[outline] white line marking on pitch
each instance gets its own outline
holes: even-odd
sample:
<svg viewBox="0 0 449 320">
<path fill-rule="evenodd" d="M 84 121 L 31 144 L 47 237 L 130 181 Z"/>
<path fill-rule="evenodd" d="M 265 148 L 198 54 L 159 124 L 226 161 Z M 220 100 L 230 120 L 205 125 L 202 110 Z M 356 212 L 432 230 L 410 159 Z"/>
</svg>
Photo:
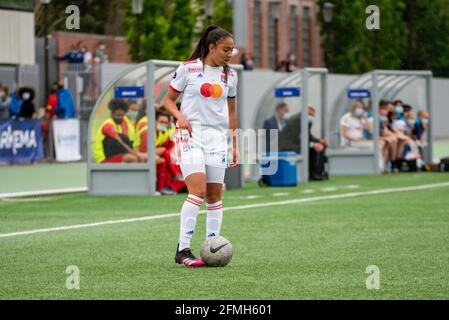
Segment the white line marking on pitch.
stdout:
<svg viewBox="0 0 449 320">
<path fill-rule="evenodd" d="M 449 182 L 444 183 L 440 183 L 406 187 L 376 190 L 361 192 L 313 197 L 309 198 L 288 200 L 245 205 L 224 208 L 223 211 L 230 211 L 246 209 L 251 209 L 261 207 L 294 204 L 323 201 L 324 200 L 333 200 L 345 198 L 351 198 L 365 196 L 412 191 L 429 189 L 445 187 L 449 187 Z M 116 224 L 144 221 L 169 218 L 179 216 L 179 212 L 173 213 L 142 217 L 117 220 L 104 221 L 100 222 L 65 226 L 41 229 L 28 230 L 9 233 L 0 234 L 0 238 L 3 238 L 16 236 L 50 232 L 94 227 L 98 226 Z M 203 214 L 208 211 L 202 209 L 199 213 Z"/>
<path fill-rule="evenodd" d="M 330 192 L 335 191 L 338 189 L 335 187 L 329 187 L 325 188 L 322 188 L 321 191 L 324 192 Z"/>
<path fill-rule="evenodd" d="M 12 198 L 23 197 L 37 196 L 46 195 L 53 195 L 71 193 L 75 193 L 88 192 L 87 187 L 78 187 L 74 188 L 54 189 L 45 190 L 33 191 L 21 192 L 5 193 L 1 193 L 0 195 L 0 199 Z"/>
<path fill-rule="evenodd" d="M 287 196 L 290 194 L 287 192 L 281 192 L 277 193 L 273 193 L 272 196 L 279 197 L 283 196 Z"/>
<path fill-rule="evenodd" d="M 348 189 L 357 189 L 361 187 L 358 185 L 349 185 L 345 187 Z"/>
<path fill-rule="evenodd" d="M 1 199 L 0 197 L 0 201 L 7 202 L 33 202 L 46 201 L 55 199 L 55 197 L 39 197 L 35 198 L 7 198 Z"/>
<path fill-rule="evenodd" d="M 259 195 L 251 195 L 244 197 L 244 199 L 256 199 L 262 197 Z"/>
<path fill-rule="evenodd" d="M 301 193 L 305 193 L 310 194 L 308 193 L 313 193 L 316 191 L 312 189 L 304 189 L 306 190 L 302 190 Z"/>
</svg>

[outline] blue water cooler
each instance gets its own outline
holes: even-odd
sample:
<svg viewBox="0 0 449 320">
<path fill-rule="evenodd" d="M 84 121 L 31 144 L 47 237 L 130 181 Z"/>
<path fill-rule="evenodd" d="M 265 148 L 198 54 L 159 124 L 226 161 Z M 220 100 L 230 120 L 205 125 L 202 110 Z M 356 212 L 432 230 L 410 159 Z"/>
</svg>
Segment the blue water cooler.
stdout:
<svg viewBox="0 0 449 320">
<path fill-rule="evenodd" d="M 298 182 L 297 179 L 297 173 L 298 167 L 297 160 L 298 154 L 292 151 L 287 152 L 269 153 L 262 157 L 261 162 L 261 174 L 262 178 L 259 181 L 259 185 L 278 186 L 296 186 Z"/>
</svg>

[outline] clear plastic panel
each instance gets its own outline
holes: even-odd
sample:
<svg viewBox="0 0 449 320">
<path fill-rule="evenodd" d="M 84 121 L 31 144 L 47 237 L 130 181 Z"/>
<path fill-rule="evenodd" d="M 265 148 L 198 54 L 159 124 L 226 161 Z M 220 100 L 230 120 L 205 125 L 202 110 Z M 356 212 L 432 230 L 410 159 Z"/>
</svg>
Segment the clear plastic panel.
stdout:
<svg viewBox="0 0 449 320">
<path fill-rule="evenodd" d="M 373 125 L 374 121 L 372 109 L 373 109 L 371 98 L 372 98 L 372 73 L 368 73 L 363 75 L 342 91 L 331 107 L 330 114 L 327 118 L 330 148 L 346 150 L 356 153 L 359 151 L 367 152 L 368 151 L 374 151 L 373 132 Z M 348 93 L 355 90 L 365 90 L 369 92 L 370 97 L 349 97 Z M 384 86 L 388 87 L 389 79 L 383 75 L 378 75 L 378 82 L 380 89 Z"/>
<path fill-rule="evenodd" d="M 98 162 L 98 156 L 96 161 L 95 157 L 96 153 L 95 147 L 95 143 L 98 138 L 99 131 L 106 120 L 111 118 L 111 112 L 108 107 L 109 102 L 114 98 L 115 87 L 144 87 L 144 98 L 128 99 L 124 99 L 129 105 L 134 104 L 130 109 L 143 110 L 138 114 L 146 113 L 146 100 L 148 89 L 147 68 L 147 64 L 143 64 L 123 75 L 120 79 L 109 85 L 101 99 L 97 104 L 93 117 L 90 141 L 91 145 L 91 157 L 90 161 L 94 163 Z M 155 80 L 154 93 L 155 103 L 160 104 L 167 91 L 168 85 L 175 68 L 171 67 L 161 67 L 156 69 L 155 74 Z M 137 134 L 136 121 L 128 117 L 135 133 L 135 136 Z"/>
</svg>

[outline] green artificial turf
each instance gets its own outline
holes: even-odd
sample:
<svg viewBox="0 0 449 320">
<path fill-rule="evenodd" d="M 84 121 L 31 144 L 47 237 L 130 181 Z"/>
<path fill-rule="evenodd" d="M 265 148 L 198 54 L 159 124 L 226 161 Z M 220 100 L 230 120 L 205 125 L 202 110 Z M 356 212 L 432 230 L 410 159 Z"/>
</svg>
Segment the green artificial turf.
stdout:
<svg viewBox="0 0 449 320">
<path fill-rule="evenodd" d="M 179 229 L 179 217 L 161 219 L 0 238 L 0 299 L 449 299 L 449 186 L 430 189 L 322 200 L 303 203 L 279 205 L 267 205 L 224 212 L 222 235 L 232 241 L 234 255 L 230 264 L 223 268 L 188 269 L 173 262 Z M 43 198 L 0 200 L 0 234 L 18 231 L 164 214 L 178 212 L 186 195 L 151 197 L 91 197 L 85 194 Z M 249 204 L 262 204 L 286 200 L 301 199 L 448 182 L 449 173 L 411 173 L 364 177 L 336 177 L 326 182 L 315 182 L 292 188 L 260 188 L 252 182 L 243 189 L 226 191 L 223 198 L 224 206 L 229 208 Z M 66 267 L 74 264 L 80 269 L 80 290 L 67 290 L 66 285 Z M 376 265 L 380 271 L 380 290 L 367 290 L 365 283 L 369 275 L 365 272 L 368 265 Z M 200 214 L 192 246 L 197 255 L 205 233 L 205 214 Z"/>
</svg>

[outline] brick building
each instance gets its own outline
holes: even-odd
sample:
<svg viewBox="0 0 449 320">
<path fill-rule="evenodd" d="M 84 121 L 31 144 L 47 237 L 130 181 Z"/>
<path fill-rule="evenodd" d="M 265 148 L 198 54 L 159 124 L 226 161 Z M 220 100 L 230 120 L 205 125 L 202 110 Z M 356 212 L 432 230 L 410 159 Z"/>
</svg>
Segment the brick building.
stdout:
<svg viewBox="0 0 449 320">
<path fill-rule="evenodd" d="M 131 63 L 131 59 L 128 53 L 130 47 L 124 37 L 116 37 L 93 34 L 89 34 L 77 32 L 62 32 L 60 31 L 52 33 L 52 37 L 54 38 L 56 47 L 56 54 L 60 56 L 70 51 L 71 50 L 71 46 L 80 42 L 85 45 L 91 53 L 94 53 L 99 41 L 103 41 L 106 45 L 106 49 L 105 51 L 108 56 L 108 61 L 111 63 Z"/>
<path fill-rule="evenodd" d="M 282 60 L 291 59 L 298 68 L 323 66 L 323 56 L 321 46 L 320 28 L 317 19 L 319 8 L 316 0 L 238 0 L 233 2 L 234 36 L 240 52 L 244 52 L 253 56 L 255 68 L 274 69 Z"/>
</svg>

